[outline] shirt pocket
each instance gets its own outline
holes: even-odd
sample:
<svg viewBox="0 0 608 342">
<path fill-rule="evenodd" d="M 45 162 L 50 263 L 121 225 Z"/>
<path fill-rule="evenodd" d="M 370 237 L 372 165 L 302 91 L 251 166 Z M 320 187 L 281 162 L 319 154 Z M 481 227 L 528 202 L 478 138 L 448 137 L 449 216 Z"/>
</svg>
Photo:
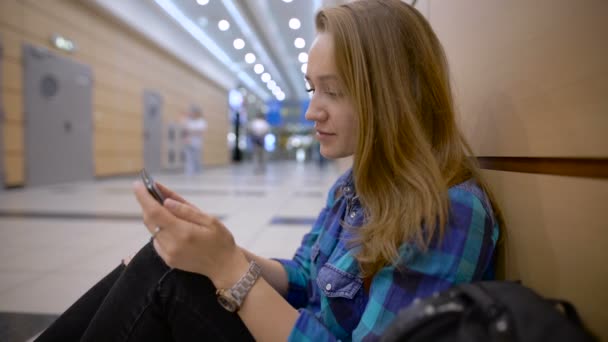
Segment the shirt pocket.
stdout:
<svg viewBox="0 0 608 342">
<path fill-rule="evenodd" d="M 327 263 L 320 269 L 316 280 L 318 286 L 326 297 L 340 297 L 342 298 L 353 299 L 362 286 L 363 282 L 359 277 L 341 270 L 332 265 Z"/>
</svg>

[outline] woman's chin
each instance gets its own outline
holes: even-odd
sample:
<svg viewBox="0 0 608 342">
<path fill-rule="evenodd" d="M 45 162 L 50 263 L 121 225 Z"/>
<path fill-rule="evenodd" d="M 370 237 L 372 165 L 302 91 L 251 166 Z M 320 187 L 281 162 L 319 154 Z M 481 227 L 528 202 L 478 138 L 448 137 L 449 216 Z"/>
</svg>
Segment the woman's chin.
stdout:
<svg viewBox="0 0 608 342">
<path fill-rule="evenodd" d="M 320 152 L 323 157 L 327 159 L 338 159 L 348 157 L 352 155 L 352 153 L 344 151 L 340 151 L 326 147 L 321 146 Z"/>
</svg>

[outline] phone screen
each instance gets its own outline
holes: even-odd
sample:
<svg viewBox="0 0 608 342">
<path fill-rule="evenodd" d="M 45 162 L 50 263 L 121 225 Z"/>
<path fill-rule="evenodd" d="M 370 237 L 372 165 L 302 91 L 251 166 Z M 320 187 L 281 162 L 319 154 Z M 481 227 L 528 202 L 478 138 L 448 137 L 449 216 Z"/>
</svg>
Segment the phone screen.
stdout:
<svg viewBox="0 0 608 342">
<path fill-rule="evenodd" d="M 140 176 L 143 182 L 151 196 L 152 196 L 162 205 L 164 201 L 164 197 L 160 191 L 157 187 L 153 179 L 144 168 L 140 171 Z"/>
</svg>

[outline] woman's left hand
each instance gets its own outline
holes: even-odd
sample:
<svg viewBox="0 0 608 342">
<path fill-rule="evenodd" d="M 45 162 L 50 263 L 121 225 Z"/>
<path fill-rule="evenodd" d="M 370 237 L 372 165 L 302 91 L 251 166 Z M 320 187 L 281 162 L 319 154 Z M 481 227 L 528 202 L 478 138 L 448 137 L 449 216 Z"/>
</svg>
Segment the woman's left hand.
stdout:
<svg viewBox="0 0 608 342">
<path fill-rule="evenodd" d="M 155 235 L 154 246 L 157 252 L 167 265 L 174 268 L 205 275 L 210 278 L 217 288 L 231 287 L 247 271 L 248 265 L 247 259 L 235 243 L 233 236 L 225 226 L 216 218 L 204 213 L 190 204 L 178 202 L 168 197 L 161 206 L 150 194 L 141 182 L 135 182 L 134 187 L 134 192 L 142 209 L 144 223 L 152 234 L 158 226 L 161 230 Z"/>
</svg>

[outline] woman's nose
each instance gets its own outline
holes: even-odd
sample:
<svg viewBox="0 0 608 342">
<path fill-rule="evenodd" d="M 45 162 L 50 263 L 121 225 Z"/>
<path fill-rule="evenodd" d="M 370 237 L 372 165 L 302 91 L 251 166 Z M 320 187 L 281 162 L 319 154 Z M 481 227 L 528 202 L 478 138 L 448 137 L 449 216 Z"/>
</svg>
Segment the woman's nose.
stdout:
<svg viewBox="0 0 608 342">
<path fill-rule="evenodd" d="M 316 121 L 314 122 L 322 121 L 320 122 L 327 120 L 328 115 L 326 111 L 322 108 L 318 106 L 311 99 L 311 101 L 307 110 L 305 114 L 305 118 L 310 121 Z"/>
</svg>

